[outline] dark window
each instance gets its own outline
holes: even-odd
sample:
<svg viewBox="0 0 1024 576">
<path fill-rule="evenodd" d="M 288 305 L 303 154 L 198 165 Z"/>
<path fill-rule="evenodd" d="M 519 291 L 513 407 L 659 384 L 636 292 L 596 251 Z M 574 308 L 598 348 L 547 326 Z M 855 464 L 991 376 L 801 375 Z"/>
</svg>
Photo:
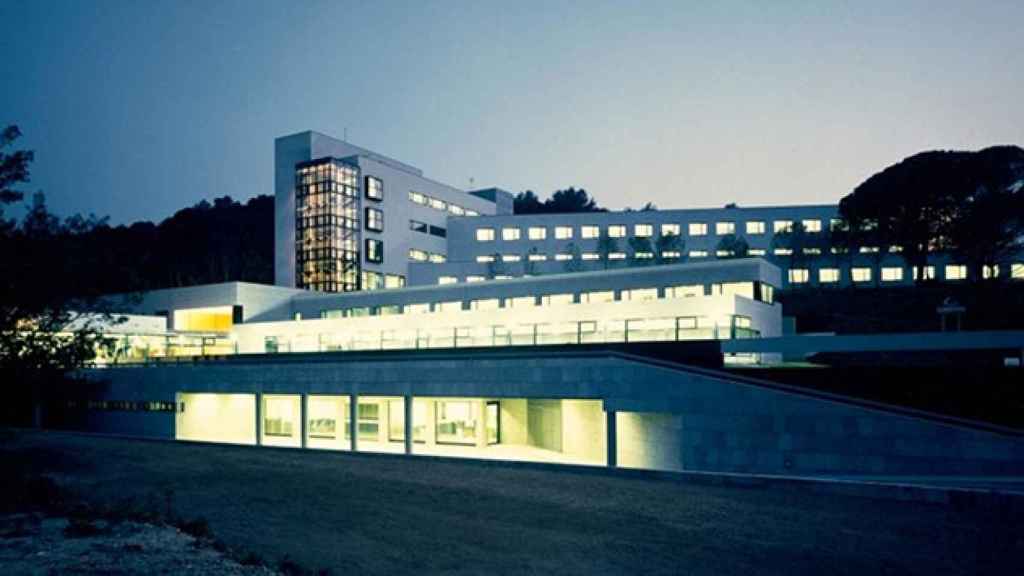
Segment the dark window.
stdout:
<svg viewBox="0 0 1024 576">
<path fill-rule="evenodd" d="M 366 210 L 366 229 L 374 231 L 383 231 L 384 227 L 384 216 L 383 211 L 369 206 Z"/>
<path fill-rule="evenodd" d="M 429 228 L 429 234 L 443 238 L 447 237 L 446 236 L 446 229 L 441 227 L 434 226 L 430 225 Z"/>
<path fill-rule="evenodd" d="M 365 193 L 367 198 L 372 200 L 379 201 L 383 200 L 384 190 L 382 179 L 370 176 L 366 176 L 365 181 Z"/>
<path fill-rule="evenodd" d="M 365 253 L 367 262 L 376 263 L 383 263 L 383 242 L 380 240 L 369 238 L 365 240 Z"/>
</svg>

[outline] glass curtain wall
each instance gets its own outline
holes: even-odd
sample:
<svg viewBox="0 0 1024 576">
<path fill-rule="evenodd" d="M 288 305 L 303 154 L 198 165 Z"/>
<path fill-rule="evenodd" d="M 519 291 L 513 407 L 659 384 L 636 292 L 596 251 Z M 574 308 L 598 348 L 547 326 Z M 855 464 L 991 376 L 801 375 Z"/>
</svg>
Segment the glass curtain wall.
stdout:
<svg viewBox="0 0 1024 576">
<path fill-rule="evenodd" d="M 298 165 L 296 172 L 296 285 L 301 288 L 329 292 L 354 291 L 360 289 L 359 228 L 359 214 L 358 169 L 334 159 L 326 159 Z"/>
</svg>

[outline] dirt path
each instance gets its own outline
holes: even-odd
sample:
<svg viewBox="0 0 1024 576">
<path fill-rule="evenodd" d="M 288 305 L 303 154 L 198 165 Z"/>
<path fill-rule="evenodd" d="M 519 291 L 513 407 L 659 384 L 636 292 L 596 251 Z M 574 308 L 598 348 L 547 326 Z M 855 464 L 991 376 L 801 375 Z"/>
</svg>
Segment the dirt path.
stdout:
<svg viewBox="0 0 1024 576">
<path fill-rule="evenodd" d="M 889 501 L 810 493 L 798 489 L 718 487 L 564 470 L 546 470 L 398 457 L 378 457 L 306 451 L 153 442 L 47 433 L 21 433 L 0 448 L 5 461 L 25 460 L 92 501 L 105 502 L 127 499 L 156 506 L 170 504 L 181 517 L 207 519 L 213 534 L 232 548 L 252 551 L 273 564 L 286 556 L 309 570 L 329 569 L 334 574 L 488 573 L 649 574 L 937 574 L 1014 573 L 1024 562 L 1024 520 L 994 511 L 957 511 L 943 505 Z"/>
</svg>

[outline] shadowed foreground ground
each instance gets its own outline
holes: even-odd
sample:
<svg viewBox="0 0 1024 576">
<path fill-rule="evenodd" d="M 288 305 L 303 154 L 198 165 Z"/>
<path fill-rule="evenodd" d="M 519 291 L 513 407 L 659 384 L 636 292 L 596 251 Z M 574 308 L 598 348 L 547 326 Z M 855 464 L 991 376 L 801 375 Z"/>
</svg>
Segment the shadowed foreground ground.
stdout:
<svg viewBox="0 0 1024 576">
<path fill-rule="evenodd" d="M 287 556 L 308 570 L 328 569 L 333 573 L 575 573 L 799 574 L 1014 573 L 1024 562 L 1024 521 L 1001 510 L 958 509 L 949 506 L 808 493 L 798 488 L 720 487 L 566 470 L 546 470 L 411 458 L 360 456 L 322 452 L 154 442 L 37 432 L 20 432 L 0 444 L 0 456 L 5 462 L 26 461 L 88 499 L 107 503 L 127 498 L 161 507 L 169 501 L 180 516 L 207 519 L 214 534 L 235 549 L 255 552 L 271 563 Z"/>
</svg>

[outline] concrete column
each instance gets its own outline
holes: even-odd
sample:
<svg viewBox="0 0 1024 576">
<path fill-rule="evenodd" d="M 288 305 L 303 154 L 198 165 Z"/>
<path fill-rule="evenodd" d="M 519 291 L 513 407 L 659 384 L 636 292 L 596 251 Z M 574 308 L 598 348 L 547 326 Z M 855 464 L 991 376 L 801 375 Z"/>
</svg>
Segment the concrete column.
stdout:
<svg viewBox="0 0 1024 576">
<path fill-rule="evenodd" d="M 300 412 L 299 410 L 300 424 L 299 430 L 301 440 L 300 445 L 303 449 L 307 448 L 307 441 L 308 409 L 307 405 L 308 401 L 308 395 L 303 393 L 304 394 L 300 394 Z"/>
<path fill-rule="evenodd" d="M 606 437 L 607 467 L 617 467 L 617 431 L 616 418 L 617 412 L 612 410 L 606 410 Z"/>
<path fill-rule="evenodd" d="M 349 394 L 349 401 L 350 423 L 350 428 L 349 430 L 351 443 L 350 448 L 353 452 L 357 451 L 357 439 L 358 425 L 357 421 L 358 411 L 358 396 L 354 394 Z"/>
<path fill-rule="evenodd" d="M 263 398 L 261 393 L 255 393 L 255 445 L 262 445 L 262 435 L 261 431 L 262 421 L 262 404 Z"/>
<path fill-rule="evenodd" d="M 404 410 L 404 442 L 405 454 L 409 455 L 412 454 L 413 438 L 413 395 L 405 395 L 403 400 Z"/>
</svg>

